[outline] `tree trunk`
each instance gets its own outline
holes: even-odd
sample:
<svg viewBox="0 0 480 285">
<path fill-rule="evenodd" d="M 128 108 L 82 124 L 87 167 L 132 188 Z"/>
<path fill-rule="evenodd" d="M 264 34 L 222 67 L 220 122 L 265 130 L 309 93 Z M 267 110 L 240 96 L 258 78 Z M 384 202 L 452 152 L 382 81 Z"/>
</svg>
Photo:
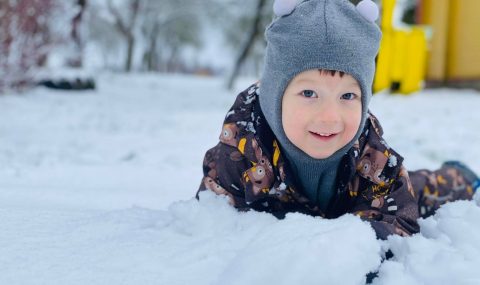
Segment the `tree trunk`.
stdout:
<svg viewBox="0 0 480 285">
<path fill-rule="evenodd" d="M 149 56 L 147 64 L 147 67 L 148 71 L 156 71 L 157 67 L 157 50 L 156 52 L 157 45 L 157 41 L 156 39 L 152 39 L 149 50 Z"/>
<path fill-rule="evenodd" d="M 128 37 L 127 35 L 127 55 L 125 65 L 125 70 L 126 72 L 130 72 L 132 68 L 133 57 L 133 53 L 135 44 L 135 40 L 133 35 L 129 35 Z"/>
<path fill-rule="evenodd" d="M 229 78 L 227 85 L 228 89 L 232 89 L 235 81 L 242 65 L 246 59 L 256 40 L 260 34 L 260 26 L 262 15 L 262 10 L 266 3 L 266 0 L 258 0 L 257 4 L 257 8 L 253 23 L 248 37 L 246 42 L 241 51 L 241 52 L 236 61 L 232 72 Z"/>
<path fill-rule="evenodd" d="M 158 67 L 157 45 L 157 39 L 159 27 L 159 23 L 155 23 L 153 28 L 149 37 L 149 47 L 147 61 L 147 70 L 150 71 L 157 71 Z"/>
<path fill-rule="evenodd" d="M 82 19 L 86 9 L 87 5 L 87 0 L 77 0 L 77 4 L 78 12 L 72 20 L 71 25 L 72 23 L 72 27 L 70 35 L 73 41 L 74 49 L 74 54 L 68 60 L 68 66 L 75 67 L 79 68 L 83 66 L 83 58 L 84 42 L 80 31 L 80 27 L 82 23 Z"/>
<path fill-rule="evenodd" d="M 127 45 L 127 53 L 125 61 L 125 71 L 130 72 L 132 68 L 133 64 L 133 55 L 135 44 L 135 40 L 134 29 L 140 6 L 140 0 L 131 0 L 129 6 L 131 13 L 129 19 L 128 26 L 122 18 L 120 13 L 118 11 L 113 5 L 111 0 L 107 2 L 110 13 L 114 16 L 115 20 L 115 26 L 120 33 L 125 37 Z"/>
</svg>

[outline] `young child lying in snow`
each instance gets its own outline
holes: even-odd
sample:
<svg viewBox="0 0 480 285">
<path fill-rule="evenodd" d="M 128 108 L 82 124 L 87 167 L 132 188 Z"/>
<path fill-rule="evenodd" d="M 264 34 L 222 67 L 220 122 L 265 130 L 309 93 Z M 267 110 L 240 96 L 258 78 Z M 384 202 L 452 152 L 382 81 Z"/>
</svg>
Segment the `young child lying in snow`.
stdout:
<svg viewBox="0 0 480 285">
<path fill-rule="evenodd" d="M 439 170 L 408 172 L 402 165 L 403 158 L 382 139 L 383 131 L 377 119 L 368 110 L 375 69 L 375 60 L 379 47 L 381 32 L 375 22 L 378 16 L 378 7 L 370 0 L 365 0 L 355 6 L 347 0 L 276 0 L 273 7 L 277 17 L 265 32 L 267 44 L 264 70 L 260 81 L 239 94 L 233 106 L 227 114 L 220 137 L 220 143 L 206 153 L 203 166 L 204 176 L 199 191 L 210 190 L 216 193 L 228 196 L 231 204 L 242 211 L 250 209 L 269 212 L 280 218 L 288 212 L 300 212 L 315 216 L 334 218 L 347 213 L 353 213 L 370 222 L 378 237 L 383 239 L 391 234 L 410 235 L 419 231 L 417 218 L 430 215 L 444 202 L 462 199 L 471 199 L 480 179 L 469 169 L 459 162 L 446 162 Z"/>
</svg>

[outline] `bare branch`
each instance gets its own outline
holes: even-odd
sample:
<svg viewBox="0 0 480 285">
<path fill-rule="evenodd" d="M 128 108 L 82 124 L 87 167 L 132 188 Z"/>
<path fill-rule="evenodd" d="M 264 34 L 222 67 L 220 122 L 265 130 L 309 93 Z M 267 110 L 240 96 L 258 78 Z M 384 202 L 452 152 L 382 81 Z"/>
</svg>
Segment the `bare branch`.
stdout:
<svg viewBox="0 0 480 285">
<path fill-rule="evenodd" d="M 108 3 L 108 9 L 110 13 L 114 16 L 115 20 L 115 25 L 116 27 L 123 35 L 128 36 L 129 36 L 129 30 L 125 24 L 120 14 L 116 8 L 113 5 L 111 0 L 108 0 L 107 5 Z"/>
</svg>

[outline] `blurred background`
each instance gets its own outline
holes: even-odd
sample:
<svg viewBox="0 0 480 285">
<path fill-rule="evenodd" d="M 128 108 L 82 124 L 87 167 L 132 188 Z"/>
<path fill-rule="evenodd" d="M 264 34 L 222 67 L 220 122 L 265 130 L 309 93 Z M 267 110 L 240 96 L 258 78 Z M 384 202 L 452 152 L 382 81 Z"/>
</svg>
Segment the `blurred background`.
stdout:
<svg viewBox="0 0 480 285">
<path fill-rule="evenodd" d="M 19 89 L 38 83 L 38 72 L 44 74 L 44 70 L 73 69 L 94 72 L 104 71 L 129 72 L 178 73 L 212 76 L 226 76 L 236 64 L 242 69 L 235 72 L 235 77 L 239 74 L 259 74 L 263 45 L 260 33 L 271 19 L 272 15 L 269 1 L 191 0 L 23 0 L 16 1 L 0 0 L 0 89 Z M 59 80 L 53 76 L 45 79 Z"/>
<path fill-rule="evenodd" d="M 264 47 L 263 31 L 271 21 L 273 0 L 45 0 L 0 0 L 0 91 L 11 90 L 22 90 L 40 84 L 54 88 L 86 89 L 95 87 L 95 73 L 106 71 L 123 72 L 179 73 L 206 76 L 220 76 L 225 79 L 225 87 L 232 88 L 234 80 L 240 76 L 260 77 Z M 374 90 L 379 91 L 389 87 L 404 94 L 416 91 L 424 86 L 454 86 L 479 88 L 480 72 L 480 0 L 376 0 L 383 10 L 379 22 L 385 35 L 378 61 L 378 72 Z M 70 77 L 66 78 L 65 69 L 69 70 Z M 80 71 L 81 76 L 74 73 Z"/>
</svg>

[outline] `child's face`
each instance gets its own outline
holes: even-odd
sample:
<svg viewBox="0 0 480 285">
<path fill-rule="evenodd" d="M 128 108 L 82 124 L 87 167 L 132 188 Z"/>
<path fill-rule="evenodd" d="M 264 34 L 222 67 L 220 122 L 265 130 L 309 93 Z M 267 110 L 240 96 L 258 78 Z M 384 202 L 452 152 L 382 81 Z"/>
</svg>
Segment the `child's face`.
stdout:
<svg viewBox="0 0 480 285">
<path fill-rule="evenodd" d="M 356 134 L 359 128 L 362 114 L 361 91 L 359 84 L 352 76 L 345 74 L 341 77 L 338 71 L 334 76 L 328 71 L 320 71 L 315 69 L 303 72 L 294 77 L 285 90 L 282 103 L 282 121 L 284 130 L 288 139 L 296 146 L 310 156 L 317 159 L 323 159 L 330 156 L 350 142 Z"/>
</svg>

